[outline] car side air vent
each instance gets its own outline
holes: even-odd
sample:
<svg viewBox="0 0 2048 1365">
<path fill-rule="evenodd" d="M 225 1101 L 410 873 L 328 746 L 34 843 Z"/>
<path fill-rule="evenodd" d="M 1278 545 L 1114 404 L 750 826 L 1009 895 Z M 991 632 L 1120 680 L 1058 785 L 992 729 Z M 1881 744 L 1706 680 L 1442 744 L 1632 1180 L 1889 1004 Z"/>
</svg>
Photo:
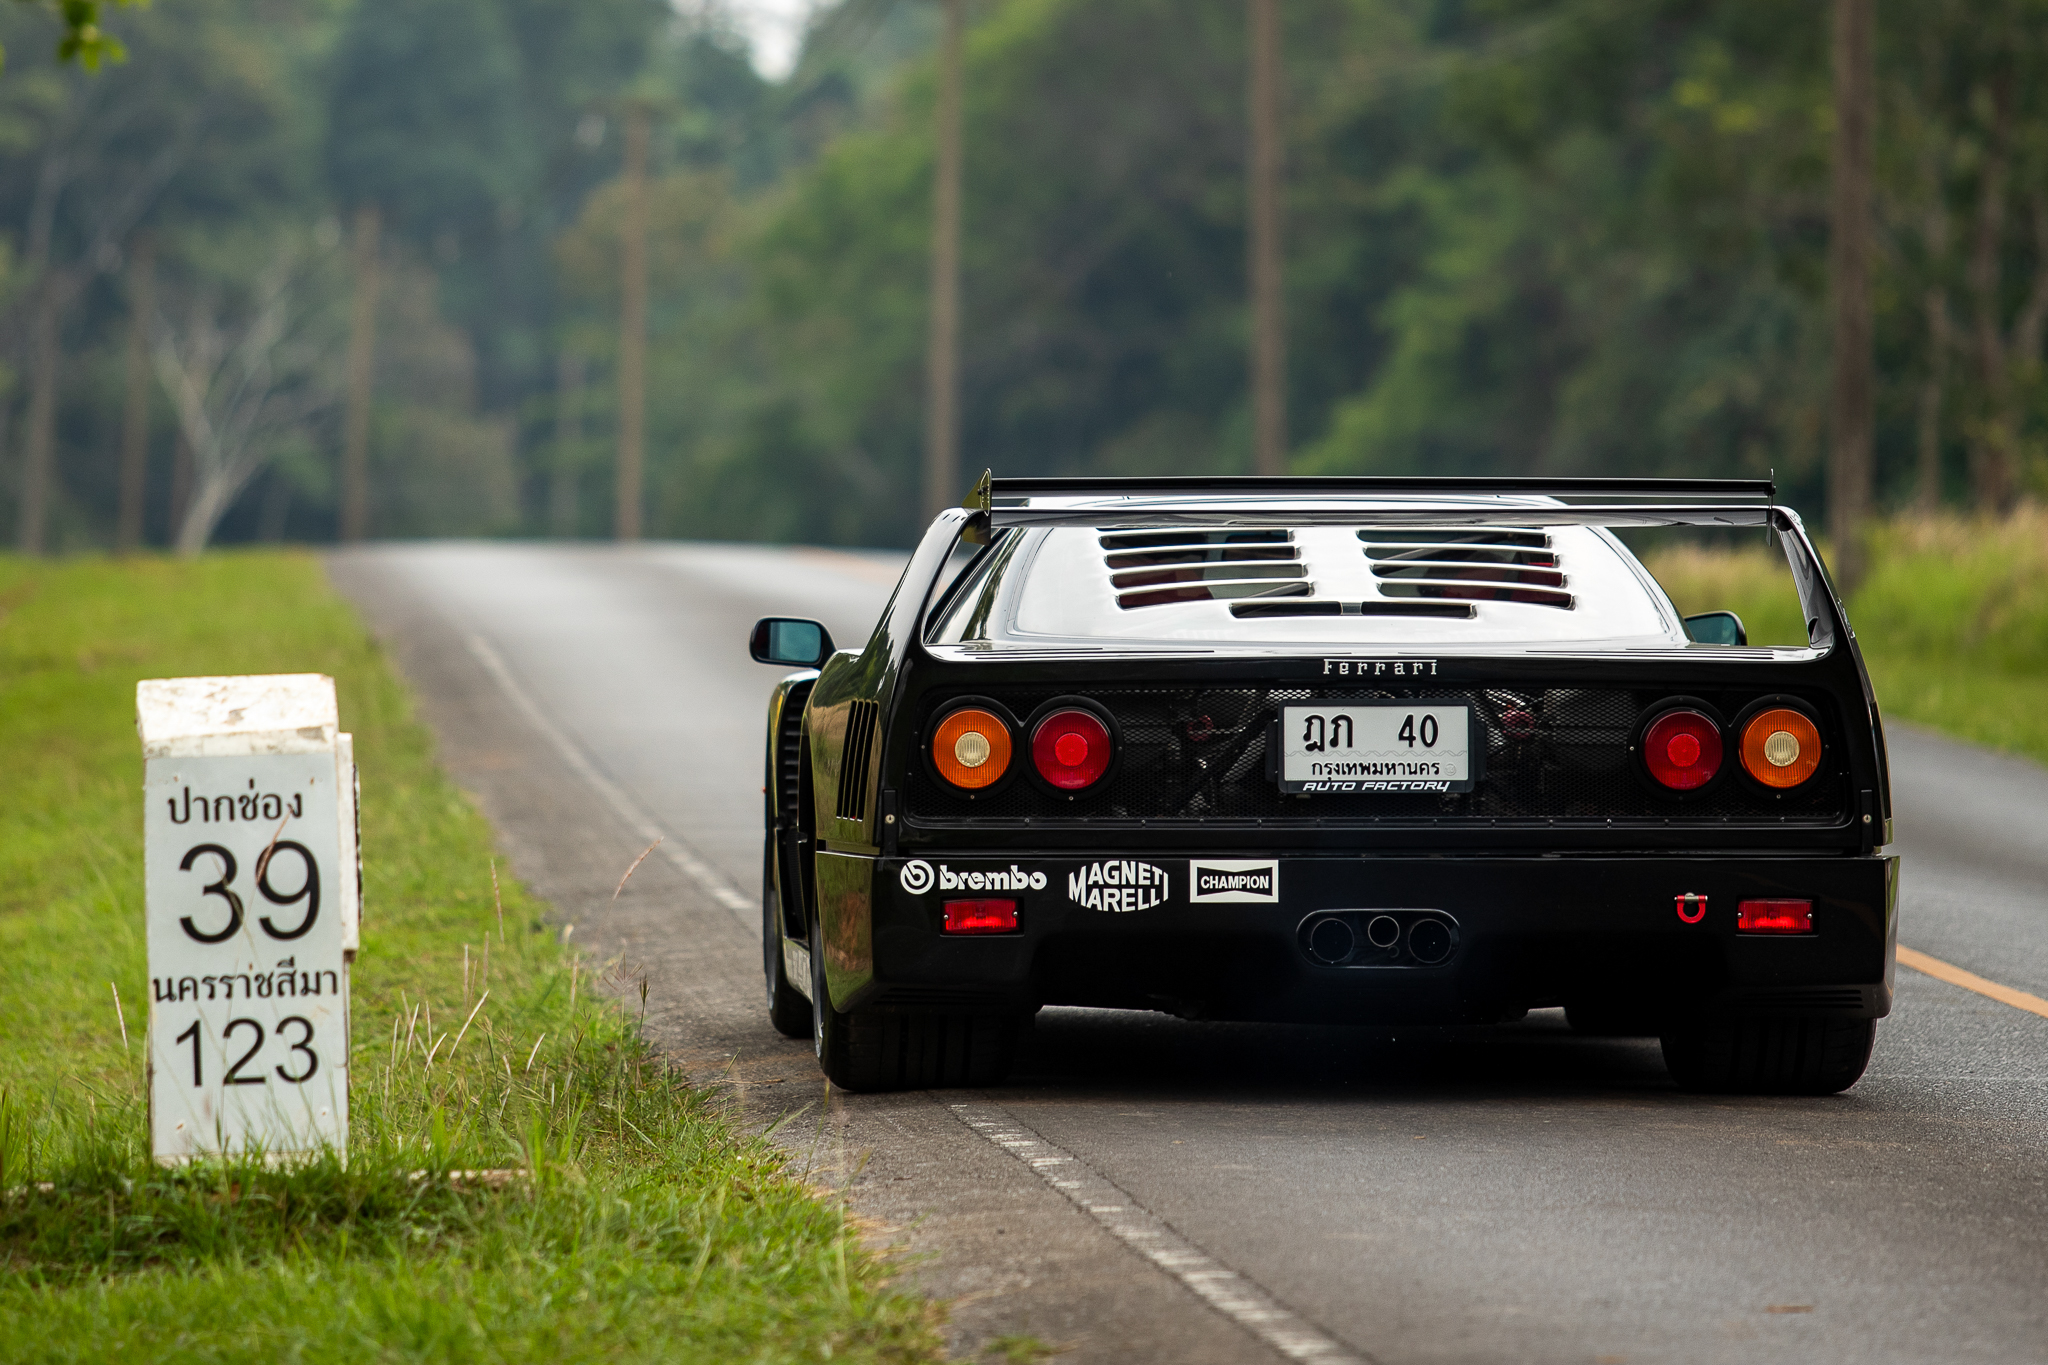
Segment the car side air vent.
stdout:
<svg viewBox="0 0 2048 1365">
<path fill-rule="evenodd" d="M 784 701 L 776 748 L 777 762 L 778 817 L 791 829 L 801 828 L 802 822 L 803 717 L 810 689 L 807 684 L 791 688 Z"/>
<path fill-rule="evenodd" d="M 878 723 L 879 703 L 873 700 L 854 700 L 850 705 L 838 779 L 836 814 L 842 820 L 861 821 L 865 818 L 868 795 L 870 762 Z"/>
<path fill-rule="evenodd" d="M 1183 530 L 1109 532 L 1099 540 L 1120 606 L 1125 609 L 1193 601 L 1310 596 L 1313 592 L 1290 529 L 1217 531 Z"/>
<path fill-rule="evenodd" d="M 1547 533 L 1535 529 L 1485 528 L 1362 528 L 1357 532 L 1383 598 L 1513 602 L 1571 610 L 1575 602 Z"/>
</svg>

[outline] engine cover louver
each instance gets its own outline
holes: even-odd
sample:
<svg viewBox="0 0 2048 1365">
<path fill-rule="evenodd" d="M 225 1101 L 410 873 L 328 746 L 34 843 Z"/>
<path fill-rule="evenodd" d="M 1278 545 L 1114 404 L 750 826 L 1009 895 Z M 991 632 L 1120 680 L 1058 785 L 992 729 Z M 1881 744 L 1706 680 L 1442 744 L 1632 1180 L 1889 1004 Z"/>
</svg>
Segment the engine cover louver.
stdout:
<svg viewBox="0 0 2048 1365">
<path fill-rule="evenodd" d="M 864 821 L 867 811 L 870 765 L 878 723 L 879 703 L 872 700 L 856 700 L 850 703 L 838 777 L 836 813 L 841 820 Z"/>
<path fill-rule="evenodd" d="M 1113 532 L 1101 535 L 1100 542 L 1120 607 L 1129 609 L 1180 602 L 1311 595 L 1313 591 L 1290 529 L 1217 531 L 1185 530 Z"/>
<path fill-rule="evenodd" d="M 1569 609 L 1575 607 L 1560 560 L 1545 531 L 1504 528 L 1454 529 L 1362 528 L 1357 533 L 1383 597 L 1398 599 L 1428 599 L 1469 602 L 1500 601 Z"/>
</svg>

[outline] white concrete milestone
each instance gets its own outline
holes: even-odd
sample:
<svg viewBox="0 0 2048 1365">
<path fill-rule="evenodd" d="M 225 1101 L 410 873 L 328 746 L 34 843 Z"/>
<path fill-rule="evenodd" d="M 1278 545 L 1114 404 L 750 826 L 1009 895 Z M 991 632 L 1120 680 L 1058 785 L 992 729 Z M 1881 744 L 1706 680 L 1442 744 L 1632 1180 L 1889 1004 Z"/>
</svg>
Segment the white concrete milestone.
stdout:
<svg viewBox="0 0 2048 1365">
<path fill-rule="evenodd" d="M 156 1159 L 169 1163 L 213 1153 L 303 1154 L 346 1149 L 349 1048 L 349 966 L 359 942 L 360 879 L 352 737 L 340 733 L 333 679 L 311 674 L 143 680 L 137 688 L 138 727 L 145 755 L 145 889 L 151 1000 L 148 1043 L 152 1143 Z"/>
</svg>

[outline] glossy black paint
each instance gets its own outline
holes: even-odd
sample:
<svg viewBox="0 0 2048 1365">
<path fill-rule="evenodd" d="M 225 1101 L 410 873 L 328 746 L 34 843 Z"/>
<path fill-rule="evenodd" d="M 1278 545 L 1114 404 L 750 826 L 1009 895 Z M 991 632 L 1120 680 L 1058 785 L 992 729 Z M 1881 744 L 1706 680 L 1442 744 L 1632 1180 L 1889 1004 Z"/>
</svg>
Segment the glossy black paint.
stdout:
<svg viewBox="0 0 2048 1365">
<path fill-rule="evenodd" d="M 1074 904 L 1070 878 L 1108 860 L 1022 852 L 1002 858 L 882 859 L 872 864 L 874 971 L 867 998 L 875 1003 L 999 1010 L 1054 1004 L 1161 1009 L 1196 1017 L 1366 1023 L 1482 1023 L 1513 1017 L 1523 1010 L 1587 1000 L 1680 1017 L 1789 1010 L 1866 1018 L 1889 1012 L 1896 923 L 1896 857 L 1374 857 L 1279 859 L 1277 902 L 1201 904 L 1189 899 L 1187 858 L 1133 857 L 1165 873 L 1166 895 L 1148 908 L 1112 914 Z M 1325 966 L 1299 942 L 1303 922 L 1331 911 L 1440 914 L 1457 925 L 1456 949 L 1442 965 Z M 1020 933 L 997 940 L 954 940 L 938 933 L 945 899 L 987 894 L 1018 900 Z M 1799 937 L 1745 936 L 1735 931 L 1737 901 L 1755 897 L 1812 899 L 1818 933 Z M 945 877 L 1045 875 L 1043 889 L 944 888 Z M 1677 898 L 1704 894 L 1707 913 L 1694 925 L 1678 917 Z M 933 869 L 930 890 L 907 890 L 904 868 L 919 860 Z"/>
<path fill-rule="evenodd" d="M 968 511 L 943 513 L 919 544 L 871 639 L 778 688 L 776 704 L 803 704 L 802 792 L 786 800 L 787 764 L 776 762 L 780 710 L 770 711 L 770 858 L 787 934 L 797 937 L 795 906 L 821 922 L 828 957 L 822 973 L 836 1006 L 1028 1008 L 1043 1003 L 1114 1005 L 1246 1018 L 1473 1021 L 1587 995 L 1614 1002 L 1647 992 L 1664 1008 L 1704 1012 L 1770 1011 L 1773 998 L 1867 1017 L 1888 1011 L 1896 861 L 1879 855 L 1891 822 L 1882 730 L 1861 656 L 1824 568 L 1796 519 L 1773 509 L 1772 522 L 1793 566 L 1816 654 L 1797 663 L 1672 650 L 1617 655 L 1522 652 L 1441 657 L 1430 683 L 1504 688 L 1619 687 L 1644 695 L 1715 697 L 1725 721 L 1767 696 L 1787 697 L 1818 720 L 1826 748 L 1822 771 L 1837 773 L 1848 795 L 1832 821 L 1787 823 L 1761 805 L 1754 819 L 1688 820 L 1682 800 L 1663 823 L 1541 819 L 1458 824 L 1429 820 L 1303 818 L 1190 824 L 1104 821 L 1076 807 L 1076 819 L 1005 823 L 911 817 L 901 785 L 924 758 L 927 721 L 952 700 L 1014 686 L 1077 695 L 1138 680 L 1160 687 L 1323 683 L 1330 661 L 1295 648 L 1239 647 L 1204 656 L 943 657 L 922 645 L 924 624 L 948 585 L 937 580 L 959 542 L 987 531 Z M 1107 915 L 1025 892 L 1019 935 L 964 941 L 939 935 L 940 896 L 908 894 L 899 879 L 906 862 L 1051 868 L 1114 858 L 1164 863 L 1218 854 L 1279 861 L 1292 879 L 1280 905 L 1164 903 L 1127 915 Z M 1448 963 L 1411 974 L 1320 966 L 1299 947 L 1302 916 L 1329 909 L 1440 910 L 1458 924 L 1458 949 Z M 1751 941 L 1732 934 L 1738 895 L 1809 895 L 1825 910 L 1812 940 Z M 880 724 L 863 773 L 840 775 L 848 727 L 870 703 Z M 1673 896 L 1709 893 L 1717 913 L 1694 932 L 1674 917 Z M 841 816 L 838 793 L 858 789 L 857 818 Z M 832 863 L 829 895 L 815 883 L 818 854 Z M 1739 768 L 1732 729 L 1723 768 Z"/>
</svg>

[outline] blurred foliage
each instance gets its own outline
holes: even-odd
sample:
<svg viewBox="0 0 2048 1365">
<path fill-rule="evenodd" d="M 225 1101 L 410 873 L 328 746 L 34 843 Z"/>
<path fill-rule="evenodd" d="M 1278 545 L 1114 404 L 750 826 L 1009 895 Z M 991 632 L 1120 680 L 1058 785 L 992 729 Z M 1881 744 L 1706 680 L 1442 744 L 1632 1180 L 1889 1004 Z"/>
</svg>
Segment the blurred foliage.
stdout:
<svg viewBox="0 0 2048 1365">
<path fill-rule="evenodd" d="M 106 32 L 100 23 L 102 0 L 17 0 L 17 2 L 44 11 L 56 21 L 59 31 L 54 51 L 59 62 L 76 62 L 88 71 L 98 71 L 103 62 L 123 62 L 126 58 L 126 50 L 119 40 Z M 145 3 L 149 0 L 113 0 L 119 6 Z"/>
<path fill-rule="evenodd" d="M 1776 475 L 1790 498 L 1819 511 L 1828 353 L 1825 265 L 1831 108 L 1827 15 L 1754 0 L 1295 0 L 1287 6 L 1291 411 L 1298 469 L 1327 472 Z M 1230 471 L 1250 464 L 1245 374 L 1242 5 L 1214 2 L 1011 0 L 979 6 L 968 49 L 963 453 L 1009 473 Z M 737 249 L 750 283 L 721 343 L 678 331 L 657 337 L 657 350 L 696 357 L 656 399 L 661 515 L 670 532 L 904 543 L 917 529 L 910 497 L 920 462 L 933 74 L 920 58 L 867 116 L 752 204 Z M 2048 294 L 2047 6 L 2025 0 L 1880 3 L 1879 474 L 1885 499 L 1933 498 L 2000 505 L 2048 480 L 2048 391 L 2039 367 Z"/>
<path fill-rule="evenodd" d="M 713 5 L 637 0 L 182 0 L 178 12 L 110 10 L 132 59 L 110 78 L 27 62 L 0 83 L 0 227 L 13 254 L 0 296 L 14 341 L 5 370 L 24 375 L 27 302 L 52 269 L 93 277 L 64 324 L 62 539 L 102 541 L 111 525 L 124 240 L 94 244 L 127 187 L 162 178 L 138 224 L 190 239 L 231 222 L 319 232 L 340 252 L 360 206 L 381 207 L 391 268 L 418 299 L 402 329 L 425 326 L 466 352 L 463 384 L 431 392 L 379 358 L 379 412 L 424 407 L 466 426 L 461 448 L 502 447 L 487 513 L 413 505 L 467 476 L 382 484 L 374 527 L 533 532 L 551 524 L 549 470 L 574 470 L 572 519 L 585 535 L 609 528 L 622 113 L 636 103 L 654 119 L 648 519 L 653 533 L 898 544 L 914 535 L 923 418 L 936 9 L 920 0 L 843 0 L 820 11 L 795 72 L 766 83 Z M 1828 10 L 1760 0 L 1289 0 L 1285 13 L 1290 424 L 1303 471 L 1776 475 L 1792 501 L 1821 512 L 1828 356 L 1825 262 L 1832 115 Z M 967 50 L 963 457 L 1006 473 L 1229 471 L 1249 466 L 1244 283 L 1245 41 L 1242 0 L 972 0 Z M 2048 0 L 1878 0 L 1877 464 L 1882 501 L 2002 509 L 2048 485 Z M 331 535 L 332 489 L 280 458 L 223 523 L 226 539 L 258 535 L 271 481 L 292 478 L 286 535 Z M 420 422 L 387 413 L 376 424 L 378 461 L 433 459 L 439 441 L 383 446 Z M 334 457 L 338 417 L 309 420 L 298 446 Z M 169 424 L 160 417 L 152 500 L 168 495 Z M 48 21 L 0 13 L 0 40 Z"/>
</svg>

